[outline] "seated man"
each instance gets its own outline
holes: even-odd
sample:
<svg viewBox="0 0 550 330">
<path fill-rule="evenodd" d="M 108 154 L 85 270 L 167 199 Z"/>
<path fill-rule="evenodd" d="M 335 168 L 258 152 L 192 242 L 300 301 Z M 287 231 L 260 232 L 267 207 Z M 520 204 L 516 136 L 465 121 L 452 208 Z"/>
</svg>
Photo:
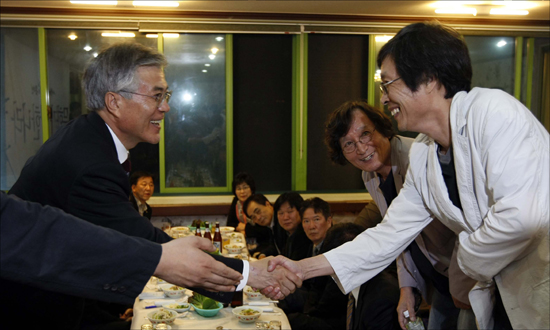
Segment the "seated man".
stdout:
<svg viewBox="0 0 550 330">
<path fill-rule="evenodd" d="M 152 174 L 144 171 L 136 171 L 131 174 L 130 179 L 132 194 L 130 194 L 130 200 L 134 208 L 143 216 L 150 220 L 152 215 L 152 208 L 146 203 L 152 195 L 154 190 L 154 183 L 153 179 Z"/>
<path fill-rule="evenodd" d="M 300 210 L 300 216 L 302 220 L 302 225 L 310 244 L 306 249 L 305 257 L 310 257 L 319 254 L 328 230 L 332 227 L 332 218 L 329 204 L 325 201 L 316 197 L 304 201 Z M 288 314 L 295 312 L 301 313 L 305 309 L 305 304 L 309 294 L 309 289 L 313 287 L 317 279 L 310 281 L 304 282 L 302 288 L 298 289 L 295 293 L 287 297 L 279 303 L 279 307 L 283 309 Z"/>
<path fill-rule="evenodd" d="M 295 192 L 287 192 L 279 196 L 274 205 L 274 210 L 277 215 L 278 223 L 287 232 L 287 238 L 281 252 L 282 255 L 293 260 L 300 260 L 306 257 L 311 249 L 312 242 L 307 237 L 303 229 L 301 217 L 299 211 L 303 202 L 301 195 Z"/>
<path fill-rule="evenodd" d="M 281 254 L 282 248 L 286 242 L 286 234 L 283 228 L 279 225 L 278 221 L 274 221 L 274 208 L 263 194 L 254 194 L 245 201 L 243 206 L 246 216 L 252 220 L 254 224 L 246 223 L 245 230 L 247 238 L 255 238 L 257 243 L 257 247 L 250 251 L 251 255 L 260 259 L 269 256 L 275 256 Z"/>
</svg>

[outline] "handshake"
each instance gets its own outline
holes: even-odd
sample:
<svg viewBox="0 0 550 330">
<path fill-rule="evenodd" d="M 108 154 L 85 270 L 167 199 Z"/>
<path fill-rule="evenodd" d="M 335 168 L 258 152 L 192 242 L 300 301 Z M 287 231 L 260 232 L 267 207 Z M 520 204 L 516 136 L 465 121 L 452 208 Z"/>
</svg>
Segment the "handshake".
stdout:
<svg viewBox="0 0 550 330">
<path fill-rule="evenodd" d="M 187 287 L 199 287 L 213 291 L 234 291 L 236 286 L 242 281 L 243 275 L 201 251 L 213 252 L 215 250 L 212 244 L 206 239 L 195 237 L 187 237 L 183 239 L 177 239 L 162 245 L 162 251 L 161 258 L 153 275 L 175 284 Z M 266 258 L 249 263 L 249 271 L 247 285 L 260 289 L 263 294 L 272 299 L 282 299 L 302 286 L 302 281 L 306 279 L 299 263 L 281 256 Z"/>
</svg>

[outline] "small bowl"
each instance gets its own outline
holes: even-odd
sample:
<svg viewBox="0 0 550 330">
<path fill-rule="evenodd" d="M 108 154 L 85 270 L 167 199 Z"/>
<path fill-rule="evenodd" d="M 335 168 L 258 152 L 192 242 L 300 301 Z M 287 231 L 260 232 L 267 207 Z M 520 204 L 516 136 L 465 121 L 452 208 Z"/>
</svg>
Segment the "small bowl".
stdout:
<svg viewBox="0 0 550 330">
<path fill-rule="evenodd" d="M 244 292 L 250 301 L 251 300 L 258 300 L 262 298 L 262 296 L 263 296 L 261 292 L 255 292 L 251 287 L 247 286 L 246 288 L 245 286 Z"/>
<path fill-rule="evenodd" d="M 155 310 L 152 311 L 147 314 L 147 317 L 149 320 L 153 325 L 165 323 L 163 324 L 172 324 L 177 317 L 178 315 L 176 311 L 168 309 L 162 308 L 161 309 Z M 170 316 L 169 318 L 163 319 L 154 319 L 153 316 L 157 313 L 163 312 L 163 311 L 169 314 Z"/>
<path fill-rule="evenodd" d="M 233 232 L 235 231 L 235 228 L 230 226 L 224 226 L 220 227 L 220 230 L 221 234 Z"/>
<path fill-rule="evenodd" d="M 240 254 L 244 248 L 245 246 L 244 244 L 240 243 L 230 243 L 224 247 L 230 254 Z"/>
<path fill-rule="evenodd" d="M 218 314 L 218 313 L 223 307 L 222 303 L 218 302 L 217 301 L 218 307 L 217 309 L 201 309 L 192 304 L 194 308 L 197 313 L 198 314 L 204 317 L 212 317 Z"/>
<path fill-rule="evenodd" d="M 261 315 L 263 310 L 257 307 L 251 306 L 241 306 L 233 309 L 232 312 L 238 319 L 240 322 L 245 323 L 252 323 L 256 321 Z M 253 310 L 257 312 L 251 315 L 244 315 L 240 314 L 240 313 L 245 310 Z"/>
<path fill-rule="evenodd" d="M 180 290 L 176 290 L 170 289 L 176 285 L 170 284 L 161 284 L 159 286 L 164 293 L 167 297 L 176 299 L 179 298 L 183 297 L 183 296 L 185 293 L 185 288 L 179 287 L 177 287 L 182 289 Z"/>
<path fill-rule="evenodd" d="M 179 313 L 182 313 L 187 311 L 190 309 L 191 305 L 190 303 L 181 303 L 175 302 L 177 303 L 172 302 L 170 303 L 163 303 L 162 306 L 167 309 L 173 310 Z M 181 308 L 177 308 L 177 306 L 181 306 L 183 305 L 187 305 L 187 307 Z"/>
</svg>

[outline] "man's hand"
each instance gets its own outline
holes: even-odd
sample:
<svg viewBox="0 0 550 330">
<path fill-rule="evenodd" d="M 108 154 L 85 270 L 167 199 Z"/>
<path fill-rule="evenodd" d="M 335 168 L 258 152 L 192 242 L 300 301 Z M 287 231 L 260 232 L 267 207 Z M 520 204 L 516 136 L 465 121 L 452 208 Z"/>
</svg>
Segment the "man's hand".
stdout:
<svg viewBox="0 0 550 330">
<path fill-rule="evenodd" d="M 215 249 L 211 242 L 207 239 L 194 236 L 176 239 L 162 245 L 162 253 L 160 261 L 153 275 L 163 279 L 170 283 L 185 287 L 198 287 L 210 290 L 219 291 L 234 291 L 242 278 L 241 274 L 219 262 L 203 251 L 213 252 Z"/>
<path fill-rule="evenodd" d="M 305 278 L 304 272 L 303 272 L 299 262 L 297 262 L 280 255 L 270 260 L 268 264 L 268 271 L 273 271 L 276 267 L 277 266 L 281 266 L 287 269 L 291 272 L 295 274 L 303 281 Z"/>
<path fill-rule="evenodd" d="M 400 299 L 398 304 L 397 309 L 399 324 L 403 330 L 406 330 L 406 325 L 407 321 L 402 313 L 406 310 L 410 311 L 409 312 L 409 317 L 411 321 L 416 321 L 415 308 L 415 298 L 412 287 L 402 287 L 400 291 Z"/>
<path fill-rule="evenodd" d="M 273 267 L 272 271 L 268 272 L 267 270 L 270 260 L 274 260 L 273 256 L 261 260 L 250 263 L 250 272 L 247 284 L 258 289 L 262 289 L 262 293 L 273 299 L 281 299 L 295 291 L 296 287 L 301 287 L 303 281 L 295 274 L 282 267 Z"/>
</svg>

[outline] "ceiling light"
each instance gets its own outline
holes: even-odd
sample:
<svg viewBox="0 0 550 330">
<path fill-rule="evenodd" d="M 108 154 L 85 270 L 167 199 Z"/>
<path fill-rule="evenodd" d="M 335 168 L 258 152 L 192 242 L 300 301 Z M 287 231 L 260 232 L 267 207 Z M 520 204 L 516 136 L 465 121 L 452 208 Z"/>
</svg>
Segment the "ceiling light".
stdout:
<svg viewBox="0 0 550 330">
<path fill-rule="evenodd" d="M 528 15 L 529 13 L 529 11 L 525 10 L 521 10 L 506 8 L 494 8 L 490 10 L 490 15 Z"/>
<path fill-rule="evenodd" d="M 130 32 L 105 32 L 101 34 L 103 38 L 104 37 L 135 37 L 135 34 Z"/>
<path fill-rule="evenodd" d="M 206 70 L 202 70 L 203 73 L 206 73 L 208 71 Z"/>
<path fill-rule="evenodd" d="M 97 57 L 98 55 L 98 53 L 96 52 L 92 54 L 94 55 L 92 56 Z"/>
<path fill-rule="evenodd" d="M 192 95 L 187 92 L 186 91 L 183 95 L 183 100 L 187 102 L 189 102 L 193 99 Z"/>
<path fill-rule="evenodd" d="M 216 37 L 215 39 L 219 42 L 223 40 L 225 38 L 221 37 Z"/>
<path fill-rule="evenodd" d="M 477 13 L 477 9 L 473 8 L 465 7 L 456 7 L 452 8 L 439 8 L 435 10 L 435 13 L 440 14 L 470 14 L 476 17 Z"/>
<path fill-rule="evenodd" d="M 206 63 L 205 66 L 210 67 L 211 65 L 212 64 Z"/>
<path fill-rule="evenodd" d="M 212 54 L 218 54 L 216 53 L 220 50 L 218 48 L 214 47 L 211 49 Z"/>
<path fill-rule="evenodd" d="M 180 35 L 177 33 L 163 33 L 163 37 L 166 38 L 179 38 Z"/>
<path fill-rule="evenodd" d="M 498 47 L 502 47 L 506 45 L 507 43 L 506 41 L 502 40 L 498 42 L 497 45 Z"/>
<path fill-rule="evenodd" d="M 85 51 L 88 51 L 93 50 L 91 49 L 93 48 L 88 45 L 87 45 L 83 48 Z"/>
<path fill-rule="evenodd" d="M 158 34 L 146 34 L 146 38 L 158 38 Z"/>
<path fill-rule="evenodd" d="M 530 9 L 538 6 L 537 4 L 531 1 L 492 1 L 491 4 L 494 5 L 501 6 L 505 6 L 506 8 L 515 9 Z"/>
<path fill-rule="evenodd" d="M 101 5 L 117 5 L 117 1 L 75 1 L 71 0 L 70 3 L 75 4 L 84 4 Z"/>
<path fill-rule="evenodd" d="M 71 40 L 73 40 L 77 39 L 77 36 L 73 34 L 72 34 L 67 37 Z"/>
<path fill-rule="evenodd" d="M 214 54 L 210 54 L 209 57 L 211 60 L 214 60 L 216 56 Z"/>
<path fill-rule="evenodd" d="M 385 36 L 375 36 L 375 41 L 378 42 L 387 42 L 393 38 L 393 36 L 389 36 L 383 35 Z"/>
<path fill-rule="evenodd" d="M 133 1 L 133 5 L 136 6 L 142 6 L 161 7 L 178 7 L 179 5 L 180 4 L 176 1 Z"/>
</svg>

